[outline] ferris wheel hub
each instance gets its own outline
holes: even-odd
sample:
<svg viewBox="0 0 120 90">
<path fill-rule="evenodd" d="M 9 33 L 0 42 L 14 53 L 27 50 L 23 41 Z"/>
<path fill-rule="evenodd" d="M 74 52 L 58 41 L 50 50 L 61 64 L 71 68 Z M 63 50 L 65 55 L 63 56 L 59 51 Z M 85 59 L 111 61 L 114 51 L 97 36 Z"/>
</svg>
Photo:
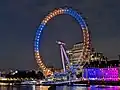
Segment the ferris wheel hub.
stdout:
<svg viewBox="0 0 120 90">
<path fill-rule="evenodd" d="M 60 41 L 56 41 L 57 44 L 60 45 L 66 45 L 64 42 Z"/>
</svg>

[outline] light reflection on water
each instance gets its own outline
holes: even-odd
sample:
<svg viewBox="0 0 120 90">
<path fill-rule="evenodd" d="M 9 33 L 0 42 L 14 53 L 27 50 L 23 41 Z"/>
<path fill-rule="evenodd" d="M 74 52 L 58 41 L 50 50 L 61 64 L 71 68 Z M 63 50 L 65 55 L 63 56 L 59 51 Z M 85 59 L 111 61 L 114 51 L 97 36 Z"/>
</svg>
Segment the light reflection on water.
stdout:
<svg viewBox="0 0 120 90">
<path fill-rule="evenodd" d="M 120 90 L 120 86 L 93 86 L 87 87 L 73 86 L 58 86 L 57 85 L 56 90 Z M 33 85 L 33 86 L 28 85 L 24 86 L 19 85 L 15 86 L 0 86 L 0 90 L 48 90 L 47 87 L 37 86 Z"/>
</svg>

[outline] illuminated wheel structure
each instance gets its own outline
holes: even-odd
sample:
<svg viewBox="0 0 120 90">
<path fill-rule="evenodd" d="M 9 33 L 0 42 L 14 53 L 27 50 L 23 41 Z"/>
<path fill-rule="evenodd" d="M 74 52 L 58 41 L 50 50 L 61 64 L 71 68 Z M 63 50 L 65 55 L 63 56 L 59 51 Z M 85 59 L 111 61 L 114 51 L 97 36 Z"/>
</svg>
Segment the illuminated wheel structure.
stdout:
<svg viewBox="0 0 120 90">
<path fill-rule="evenodd" d="M 37 63 L 42 70 L 43 70 L 43 73 L 46 77 L 47 75 L 51 75 L 54 73 L 48 68 L 47 68 L 43 62 L 42 58 L 39 51 L 40 39 L 41 33 L 44 29 L 44 28 L 49 20 L 50 20 L 54 17 L 58 15 L 66 14 L 72 16 L 79 24 L 82 30 L 83 38 L 83 47 L 82 60 L 86 60 L 87 61 L 89 57 L 90 53 L 91 46 L 90 41 L 90 37 L 89 33 L 88 28 L 85 22 L 79 13 L 78 13 L 71 8 L 64 7 L 66 8 L 60 8 L 56 9 L 48 14 L 43 20 L 39 26 L 36 32 L 34 44 L 34 50 L 35 58 L 37 62 Z"/>
</svg>

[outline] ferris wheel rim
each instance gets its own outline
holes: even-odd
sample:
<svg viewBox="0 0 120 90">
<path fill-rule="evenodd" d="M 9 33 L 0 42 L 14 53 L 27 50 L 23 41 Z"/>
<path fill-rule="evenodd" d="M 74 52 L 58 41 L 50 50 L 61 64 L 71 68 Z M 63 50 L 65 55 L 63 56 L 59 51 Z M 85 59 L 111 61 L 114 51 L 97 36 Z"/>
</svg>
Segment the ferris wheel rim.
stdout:
<svg viewBox="0 0 120 90">
<path fill-rule="evenodd" d="M 36 32 L 34 44 L 34 50 L 35 58 L 37 62 L 37 64 L 38 64 L 40 68 L 43 68 L 41 69 L 45 72 L 49 72 L 50 74 L 54 73 L 49 69 L 47 68 L 43 62 L 42 58 L 40 54 L 39 49 L 40 39 L 41 33 L 44 29 L 44 28 L 48 22 L 50 20 L 54 17 L 61 14 L 66 14 L 71 16 L 76 19 L 76 20 L 79 24 L 82 30 L 83 34 L 83 54 L 82 58 L 85 59 L 86 59 L 86 55 L 88 54 L 87 51 L 88 53 L 88 49 L 90 46 L 90 39 L 89 35 L 90 37 L 89 33 L 88 28 L 84 20 L 80 14 L 71 8 L 66 7 L 64 8 L 60 8 L 56 9 L 51 12 L 43 19 Z"/>
</svg>

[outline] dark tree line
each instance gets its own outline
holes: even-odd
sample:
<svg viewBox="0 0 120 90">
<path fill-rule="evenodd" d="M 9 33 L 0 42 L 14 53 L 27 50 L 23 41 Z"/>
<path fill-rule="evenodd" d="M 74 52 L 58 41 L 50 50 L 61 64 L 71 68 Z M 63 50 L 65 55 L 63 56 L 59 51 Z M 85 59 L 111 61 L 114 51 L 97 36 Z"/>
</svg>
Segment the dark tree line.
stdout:
<svg viewBox="0 0 120 90">
<path fill-rule="evenodd" d="M 39 71 L 39 72 L 36 73 L 35 71 L 18 71 L 18 72 L 13 74 L 13 73 L 6 74 L 6 78 L 27 78 L 30 79 L 28 78 L 39 79 L 43 79 L 44 77 L 43 73 Z"/>
</svg>

